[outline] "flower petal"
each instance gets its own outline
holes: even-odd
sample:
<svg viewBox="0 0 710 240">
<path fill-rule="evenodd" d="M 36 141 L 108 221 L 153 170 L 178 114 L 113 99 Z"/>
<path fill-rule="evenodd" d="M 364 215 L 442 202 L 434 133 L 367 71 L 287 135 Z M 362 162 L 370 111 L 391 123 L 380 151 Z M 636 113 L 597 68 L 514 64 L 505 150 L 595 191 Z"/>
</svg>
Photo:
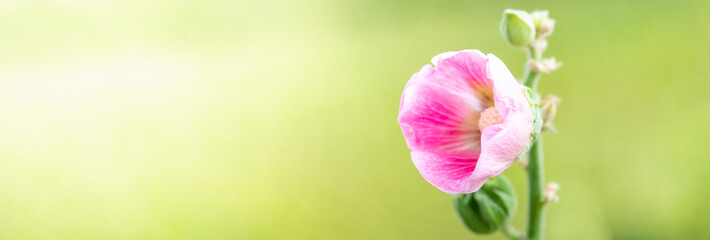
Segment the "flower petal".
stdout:
<svg viewBox="0 0 710 240">
<path fill-rule="evenodd" d="M 532 110 L 523 89 L 502 61 L 493 54 L 488 54 L 487 56 L 489 60 L 487 68 L 487 75 L 493 83 L 493 88 L 496 110 L 500 113 L 502 118 L 505 120 L 509 112 L 522 112 L 528 114 L 532 120 Z"/>
<path fill-rule="evenodd" d="M 497 57 L 489 54 L 489 63 L 488 74 L 494 82 L 493 88 L 496 105 L 496 109 L 501 115 L 503 119 L 503 123 L 491 126 L 484 129 L 481 136 L 482 150 L 477 165 L 472 177 L 477 180 L 490 178 L 497 175 L 514 163 L 517 158 L 526 148 L 531 136 L 533 124 L 533 115 L 531 107 L 524 93 L 522 88 L 505 66 Z"/>
<path fill-rule="evenodd" d="M 427 152 L 413 151 L 411 154 L 412 160 L 422 176 L 430 183 L 443 191 L 451 194 L 460 193 L 468 193 L 473 192 L 479 189 L 487 179 L 480 181 L 471 181 L 471 174 L 476 167 L 476 159 L 449 157 Z"/>
<path fill-rule="evenodd" d="M 481 111 L 486 107 L 474 93 L 477 88 L 493 84 L 486 76 L 487 58 L 478 50 L 469 50 L 454 53 L 443 53 L 433 58 L 432 62 L 436 64 L 435 69 L 428 65 L 424 66 L 418 73 L 414 74 L 405 87 L 400 105 L 400 112 L 398 120 L 410 149 L 414 151 L 427 151 L 448 156 L 471 158 L 477 157 L 480 152 L 480 133 L 477 122 Z"/>
<path fill-rule="evenodd" d="M 431 75 L 432 80 L 443 85 L 453 89 L 466 90 L 465 94 L 470 94 L 470 89 L 477 90 L 482 87 L 485 88 L 492 86 L 492 83 L 487 76 L 487 64 L 488 60 L 486 55 L 477 50 L 464 50 L 457 52 L 447 52 L 439 54 L 432 59 L 432 62 L 435 66 L 434 71 Z"/>
</svg>

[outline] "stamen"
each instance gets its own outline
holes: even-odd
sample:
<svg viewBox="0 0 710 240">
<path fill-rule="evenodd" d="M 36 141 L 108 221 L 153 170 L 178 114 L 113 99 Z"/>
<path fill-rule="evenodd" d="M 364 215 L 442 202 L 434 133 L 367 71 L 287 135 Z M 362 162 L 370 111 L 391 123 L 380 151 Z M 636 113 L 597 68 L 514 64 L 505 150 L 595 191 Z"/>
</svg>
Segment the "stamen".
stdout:
<svg viewBox="0 0 710 240">
<path fill-rule="evenodd" d="M 503 120 L 499 113 L 495 108 L 496 107 L 490 107 L 488 108 L 487 108 L 482 112 L 478 122 L 479 127 L 480 131 L 482 131 L 487 127 L 497 124 L 499 124 L 503 122 Z"/>
</svg>

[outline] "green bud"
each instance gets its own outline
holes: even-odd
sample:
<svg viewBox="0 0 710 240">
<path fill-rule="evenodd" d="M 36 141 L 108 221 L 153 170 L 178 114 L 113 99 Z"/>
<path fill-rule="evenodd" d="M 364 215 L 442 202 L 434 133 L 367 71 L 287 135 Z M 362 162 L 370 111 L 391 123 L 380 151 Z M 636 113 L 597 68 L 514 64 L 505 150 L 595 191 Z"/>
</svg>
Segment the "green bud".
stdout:
<svg viewBox="0 0 710 240">
<path fill-rule="evenodd" d="M 475 233 L 482 234 L 492 233 L 502 228 L 512 217 L 515 212 L 517 205 L 517 198 L 513 186 L 502 174 L 498 176 L 490 179 L 478 191 L 468 194 L 458 194 L 453 196 L 453 204 L 461 220 L 469 229 Z"/>
<path fill-rule="evenodd" d="M 500 26 L 500 31 L 503 38 L 511 45 L 523 47 L 528 45 L 535 40 L 536 34 L 536 29 L 532 17 L 526 11 L 508 9 L 504 11 L 502 20 Z"/>
</svg>

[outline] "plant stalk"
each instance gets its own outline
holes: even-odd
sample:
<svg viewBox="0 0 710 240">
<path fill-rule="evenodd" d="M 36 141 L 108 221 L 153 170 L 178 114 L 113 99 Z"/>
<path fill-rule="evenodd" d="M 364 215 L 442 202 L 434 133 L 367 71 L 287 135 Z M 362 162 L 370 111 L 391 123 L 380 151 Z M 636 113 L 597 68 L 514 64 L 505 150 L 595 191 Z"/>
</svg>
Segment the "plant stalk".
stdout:
<svg viewBox="0 0 710 240">
<path fill-rule="evenodd" d="M 544 240 L 544 220 L 545 216 L 544 212 L 545 204 L 543 200 L 544 190 L 544 172 L 543 159 L 542 136 L 539 136 L 537 140 L 530 148 L 527 169 L 529 192 L 529 206 L 528 223 L 527 240 Z M 539 95 L 537 91 L 537 87 L 540 73 L 532 70 L 527 65 L 523 84 L 531 89 L 534 101 L 539 101 Z M 528 47 L 528 61 L 540 61 L 542 56 L 541 51 L 533 47 Z"/>
<path fill-rule="evenodd" d="M 535 95 L 537 95 L 537 85 L 539 78 L 540 73 L 532 70 L 527 65 L 529 61 L 540 61 L 542 57 L 541 52 L 537 49 L 533 47 L 529 47 L 527 50 L 528 56 L 528 62 L 526 62 L 525 75 L 523 81 L 523 85 L 530 88 Z"/>
<path fill-rule="evenodd" d="M 544 239 L 544 225 L 545 212 L 544 214 L 545 202 L 543 201 L 544 189 L 544 176 L 543 161 L 542 140 L 541 136 L 532 146 L 529 152 L 529 160 L 527 168 L 529 192 L 529 203 L 528 226 L 528 230 L 527 235 L 529 240 L 540 240 Z"/>
</svg>

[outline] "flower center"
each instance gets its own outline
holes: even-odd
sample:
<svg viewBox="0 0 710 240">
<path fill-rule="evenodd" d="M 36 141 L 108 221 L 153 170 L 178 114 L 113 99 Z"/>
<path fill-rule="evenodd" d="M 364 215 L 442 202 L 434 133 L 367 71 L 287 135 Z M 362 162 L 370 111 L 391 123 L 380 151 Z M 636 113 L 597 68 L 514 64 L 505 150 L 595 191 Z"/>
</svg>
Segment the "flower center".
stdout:
<svg viewBox="0 0 710 240">
<path fill-rule="evenodd" d="M 476 96 L 481 102 L 485 107 L 493 107 L 495 104 L 493 89 L 489 87 L 483 87 L 473 92 L 477 95 Z"/>
<path fill-rule="evenodd" d="M 503 120 L 499 113 L 495 108 L 496 107 L 487 107 L 481 114 L 478 122 L 479 130 L 482 132 L 485 128 L 493 125 L 502 123 L 504 121 Z"/>
</svg>

